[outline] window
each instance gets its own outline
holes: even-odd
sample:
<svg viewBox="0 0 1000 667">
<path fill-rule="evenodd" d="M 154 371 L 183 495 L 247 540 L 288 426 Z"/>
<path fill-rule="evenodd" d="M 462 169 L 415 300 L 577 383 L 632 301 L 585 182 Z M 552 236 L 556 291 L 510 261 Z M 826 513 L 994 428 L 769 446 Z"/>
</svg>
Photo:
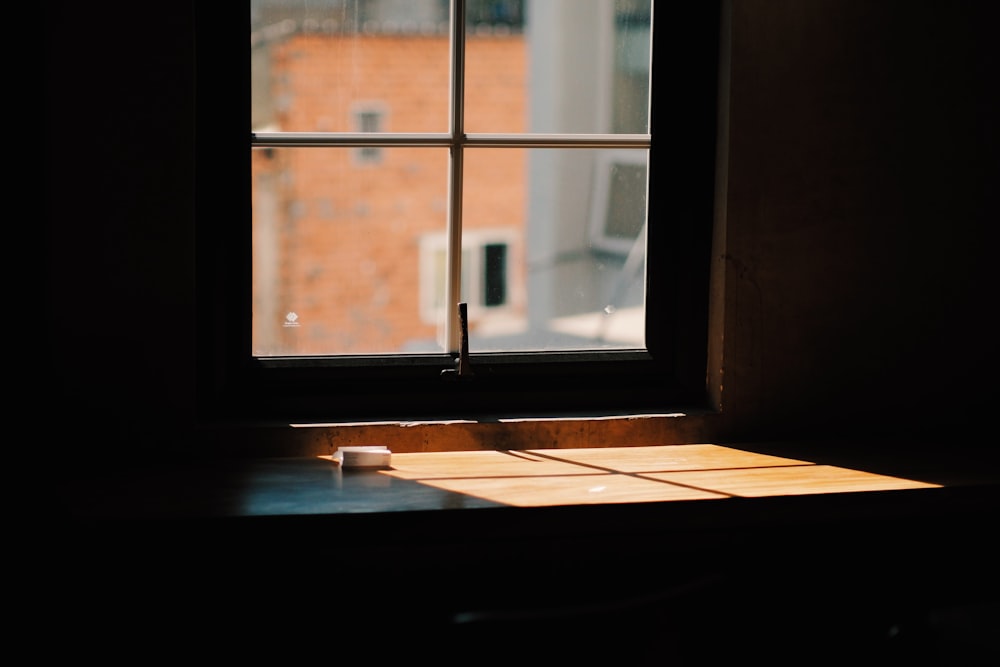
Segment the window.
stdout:
<svg viewBox="0 0 1000 667">
<path fill-rule="evenodd" d="M 199 6 L 199 37 L 234 49 L 208 49 L 199 59 L 199 234 L 204 406 L 213 413 L 286 420 L 341 420 L 480 417 L 488 415 L 670 409 L 705 402 L 708 260 L 713 207 L 719 7 L 703 2 L 689 8 L 660 3 L 654 28 L 652 0 L 439 1 L 319 0 L 307 4 L 251 0 L 251 45 L 240 48 L 224 10 Z M 475 377 L 457 378 L 451 371 L 462 347 L 458 302 L 469 304 L 469 353 Z M 246 77 L 236 92 L 213 84 L 241 73 Z M 251 101 L 249 138 L 237 131 Z M 392 131 L 385 125 L 385 109 L 392 109 Z"/>
<path fill-rule="evenodd" d="M 376 133 L 383 131 L 383 119 L 385 114 L 383 110 L 372 105 L 359 105 L 354 114 L 356 132 Z M 382 155 L 380 149 L 374 146 L 362 146 L 356 150 L 356 162 L 363 164 L 376 164 L 380 162 Z"/>
<path fill-rule="evenodd" d="M 514 255 L 519 244 L 517 235 L 510 229 L 472 230 L 462 234 L 461 301 L 467 303 L 469 319 L 483 335 L 485 341 L 493 339 L 491 333 L 521 331 L 527 326 L 519 305 L 524 301 L 523 286 L 512 283 L 508 269 L 509 258 Z M 420 285 L 421 311 L 424 321 L 430 324 L 443 323 L 446 305 L 444 298 L 448 269 L 448 236 L 444 233 L 432 233 L 421 239 L 420 258 Z M 438 343 L 443 346 L 443 330 Z"/>
</svg>

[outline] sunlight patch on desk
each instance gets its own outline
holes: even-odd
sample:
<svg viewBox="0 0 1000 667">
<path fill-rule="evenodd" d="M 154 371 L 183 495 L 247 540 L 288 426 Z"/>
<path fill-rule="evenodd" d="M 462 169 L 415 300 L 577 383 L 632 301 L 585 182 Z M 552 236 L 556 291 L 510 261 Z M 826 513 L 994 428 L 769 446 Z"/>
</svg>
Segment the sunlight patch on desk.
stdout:
<svg viewBox="0 0 1000 667">
<path fill-rule="evenodd" d="M 846 468 L 824 465 L 733 470 L 689 471 L 669 473 L 649 473 L 649 477 L 669 482 L 711 489 L 734 496 L 751 497 L 896 490 L 926 488 L 936 488 L 940 485 L 893 477 Z"/>
<path fill-rule="evenodd" d="M 577 505 L 717 499 L 727 497 L 724 495 L 627 475 L 596 474 L 592 475 L 548 476 L 527 476 L 519 478 L 467 478 L 422 480 L 422 483 L 447 491 L 464 494 L 513 506 L 530 507 L 565 505 Z"/>
<path fill-rule="evenodd" d="M 939 485 L 852 469 L 787 458 L 712 444 L 572 449 L 553 449 L 412 453 L 394 454 L 392 470 L 379 471 L 384 475 L 503 504 L 526 507 L 716 499 L 731 497 L 758 497 L 935 488 Z"/>
<path fill-rule="evenodd" d="M 477 478 L 571 475 L 589 474 L 593 471 L 570 462 L 558 461 L 529 452 L 513 451 L 464 451 L 460 452 L 408 453 L 393 454 L 392 476 L 402 479 L 421 480 L 440 478 L 470 477 Z"/>
<path fill-rule="evenodd" d="M 526 453 L 555 460 L 621 472 L 640 473 L 660 471 L 689 470 L 701 470 L 787 466 L 814 465 L 806 461 L 756 453 L 713 444 L 686 444 L 682 445 L 567 449 L 551 450 L 530 450 Z"/>
</svg>

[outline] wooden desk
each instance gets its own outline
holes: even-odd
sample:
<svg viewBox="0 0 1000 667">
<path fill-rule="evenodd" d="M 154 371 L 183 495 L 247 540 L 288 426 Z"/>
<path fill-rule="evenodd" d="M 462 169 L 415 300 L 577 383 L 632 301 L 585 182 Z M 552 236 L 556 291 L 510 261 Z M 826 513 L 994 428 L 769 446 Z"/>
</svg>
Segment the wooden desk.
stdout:
<svg viewBox="0 0 1000 667">
<path fill-rule="evenodd" d="M 373 621 L 393 630 L 418 628 L 440 658 L 450 649 L 456 664 L 499 664 L 471 661 L 462 640 L 474 639 L 471 650 L 510 662 L 528 656 L 593 664 L 725 664 L 755 656 L 768 664 L 804 664 L 796 641 L 803 640 L 843 663 L 859 664 L 859 653 L 881 650 L 891 626 L 950 610 L 996 609 L 998 549 L 994 535 L 999 511 L 995 469 L 932 449 L 881 459 L 865 449 L 764 445 L 693 444 L 649 447 L 393 454 L 391 470 L 344 471 L 323 457 L 127 466 L 76 473 L 64 488 L 69 524 L 53 551 L 63 561 L 51 571 L 69 574 L 71 598 L 122 611 L 113 627 L 140 636 L 150 631 L 149 619 L 167 611 L 213 631 L 221 621 L 238 622 L 242 639 L 253 635 L 252 652 L 269 637 L 284 650 L 307 637 L 322 641 L 346 630 L 361 631 Z M 383 659 L 412 659 L 414 644 L 391 642 L 376 652 Z M 108 622 L 89 605 L 78 610 L 102 637 Z M 785 649 L 790 663 L 774 662 Z"/>
<path fill-rule="evenodd" d="M 506 505 L 522 507 L 712 499 L 931 488 L 941 485 L 802 460 L 769 455 L 715 444 L 688 444 L 669 446 L 443 453 L 435 454 L 413 453 L 394 455 L 391 469 L 380 474 Z"/>
</svg>

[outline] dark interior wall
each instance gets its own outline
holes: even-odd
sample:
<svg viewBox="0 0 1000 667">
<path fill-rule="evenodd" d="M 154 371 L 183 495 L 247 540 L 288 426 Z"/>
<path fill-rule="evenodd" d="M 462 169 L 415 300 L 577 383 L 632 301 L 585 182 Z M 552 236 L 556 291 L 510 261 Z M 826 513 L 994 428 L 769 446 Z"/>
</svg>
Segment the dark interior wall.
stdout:
<svg viewBox="0 0 1000 667">
<path fill-rule="evenodd" d="M 734 1 L 725 248 L 718 249 L 725 270 L 723 339 L 725 432 L 732 438 L 765 437 L 845 424 L 886 430 L 913 424 L 949 429 L 985 419 L 993 373 L 989 231 L 997 216 L 992 190 L 997 172 L 995 52 L 987 3 L 838 0 L 738 0 Z M 168 448 L 195 425 L 194 68 L 193 0 L 137 15 L 134 4 L 117 0 L 88 6 L 66 2 L 47 3 L 48 101 L 48 376 L 40 389 L 51 415 L 72 425 L 99 423 L 108 446 Z"/>
<path fill-rule="evenodd" d="M 194 418 L 195 299 L 194 192 L 194 5 L 187 0 L 152 9 L 117 0 L 90 6 L 61 0 L 45 4 L 48 132 L 47 174 L 49 339 L 45 355 L 51 367 L 41 391 L 52 419 L 64 420 L 71 429 L 97 426 L 103 446 L 152 447 L 171 442 L 171 435 L 189 430 Z"/>
<path fill-rule="evenodd" d="M 993 193 L 997 176 L 996 27 L 984 2 L 867 2 L 863 0 L 736 0 L 733 4 L 726 277 L 726 406 L 737 431 L 835 428 L 859 435 L 859 425 L 888 431 L 937 428 L 950 433 L 986 416 L 995 366 L 990 350 L 993 294 L 989 241 L 998 213 Z"/>
</svg>

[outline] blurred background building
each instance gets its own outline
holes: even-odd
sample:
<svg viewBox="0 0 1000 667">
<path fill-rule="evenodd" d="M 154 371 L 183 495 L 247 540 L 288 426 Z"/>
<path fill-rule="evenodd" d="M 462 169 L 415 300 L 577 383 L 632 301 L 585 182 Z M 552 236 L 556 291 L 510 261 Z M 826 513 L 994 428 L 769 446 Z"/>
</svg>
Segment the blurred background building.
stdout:
<svg viewBox="0 0 1000 667">
<path fill-rule="evenodd" d="M 252 157 L 253 199 L 254 353 L 260 355 L 369 354 L 442 350 L 448 207 L 448 151 L 439 147 L 255 148 Z M 632 149 L 480 148 L 464 152 L 462 297 L 469 305 L 472 350 L 533 350 L 641 347 L 643 340 L 644 235 L 646 191 L 646 150 Z M 449 128 L 449 3 L 445 0 L 322 0 L 304 4 L 287 0 L 251 1 L 252 131 L 442 133 Z M 470 0 L 467 5 L 465 128 L 468 133 L 647 133 L 651 0 Z"/>
</svg>

